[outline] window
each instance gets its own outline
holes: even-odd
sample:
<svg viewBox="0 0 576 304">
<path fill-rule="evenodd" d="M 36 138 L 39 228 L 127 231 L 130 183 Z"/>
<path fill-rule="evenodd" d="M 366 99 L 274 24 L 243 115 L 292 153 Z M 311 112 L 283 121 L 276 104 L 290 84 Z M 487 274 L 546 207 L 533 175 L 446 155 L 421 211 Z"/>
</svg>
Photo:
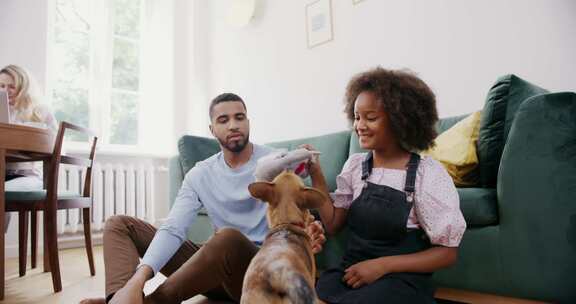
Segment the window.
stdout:
<svg viewBox="0 0 576 304">
<path fill-rule="evenodd" d="M 53 12 L 50 57 L 51 98 L 56 117 L 60 121 L 64 120 L 83 126 L 89 127 L 97 131 L 104 145 L 116 145 L 137 146 L 141 145 L 141 108 L 143 96 L 141 89 L 142 33 L 144 26 L 144 0 L 55 0 L 52 6 Z M 82 141 L 82 138 L 76 137 L 75 141 Z"/>
</svg>

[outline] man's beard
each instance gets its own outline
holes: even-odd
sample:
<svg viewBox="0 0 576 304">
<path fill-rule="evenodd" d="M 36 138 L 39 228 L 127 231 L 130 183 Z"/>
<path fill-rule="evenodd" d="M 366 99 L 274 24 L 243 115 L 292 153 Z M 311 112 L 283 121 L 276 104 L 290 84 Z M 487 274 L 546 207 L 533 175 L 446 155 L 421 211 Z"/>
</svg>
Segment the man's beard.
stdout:
<svg viewBox="0 0 576 304">
<path fill-rule="evenodd" d="M 234 153 L 238 153 L 244 150 L 246 147 L 249 141 L 249 133 L 244 139 L 243 141 L 234 141 L 227 143 L 225 139 L 217 138 L 221 146 L 227 150 Z"/>
</svg>

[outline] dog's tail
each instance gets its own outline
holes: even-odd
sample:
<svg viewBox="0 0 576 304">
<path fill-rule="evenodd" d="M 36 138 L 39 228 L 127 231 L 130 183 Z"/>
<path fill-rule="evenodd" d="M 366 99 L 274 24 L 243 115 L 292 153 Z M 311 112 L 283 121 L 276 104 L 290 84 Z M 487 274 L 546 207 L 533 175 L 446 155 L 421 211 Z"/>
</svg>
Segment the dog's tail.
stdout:
<svg viewBox="0 0 576 304">
<path fill-rule="evenodd" d="M 316 295 L 314 289 L 302 274 L 299 273 L 292 270 L 282 269 L 282 270 L 270 272 L 269 275 L 270 280 L 267 280 L 268 284 L 267 291 L 277 298 L 282 299 L 282 303 L 303 304 L 312 304 L 316 303 Z"/>
</svg>

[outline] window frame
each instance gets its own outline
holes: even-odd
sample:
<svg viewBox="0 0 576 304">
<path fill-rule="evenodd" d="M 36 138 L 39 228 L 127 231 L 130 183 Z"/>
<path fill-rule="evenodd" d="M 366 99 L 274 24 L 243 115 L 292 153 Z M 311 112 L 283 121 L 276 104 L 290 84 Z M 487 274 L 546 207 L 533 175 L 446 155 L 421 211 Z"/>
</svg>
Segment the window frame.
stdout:
<svg viewBox="0 0 576 304">
<path fill-rule="evenodd" d="M 143 145 L 143 105 L 144 101 L 142 84 L 143 74 L 143 38 L 145 27 L 145 20 L 146 0 L 140 0 L 139 15 L 139 36 L 135 38 L 115 33 L 114 27 L 115 23 L 113 0 L 89 0 L 89 15 L 90 21 L 99 20 L 104 16 L 106 21 L 89 22 L 93 26 L 88 33 L 89 48 L 88 53 L 89 59 L 87 75 L 89 83 L 87 88 L 81 88 L 88 90 L 88 119 L 89 123 L 87 127 L 95 131 L 99 136 L 99 150 L 128 154 L 139 154 Z M 113 126 L 111 117 L 112 95 L 115 92 L 138 95 L 138 113 L 136 130 L 137 134 L 136 144 L 111 144 Z M 113 77 L 114 43 L 115 39 L 123 39 L 137 45 L 138 51 L 138 91 L 133 91 L 120 88 L 113 88 Z M 55 42 L 57 0 L 48 0 L 47 60 L 47 78 L 46 95 L 48 104 L 54 107 L 54 92 L 56 88 L 56 72 L 54 52 L 56 47 Z M 72 150 L 80 150 L 86 143 L 71 141 L 66 144 Z"/>
</svg>

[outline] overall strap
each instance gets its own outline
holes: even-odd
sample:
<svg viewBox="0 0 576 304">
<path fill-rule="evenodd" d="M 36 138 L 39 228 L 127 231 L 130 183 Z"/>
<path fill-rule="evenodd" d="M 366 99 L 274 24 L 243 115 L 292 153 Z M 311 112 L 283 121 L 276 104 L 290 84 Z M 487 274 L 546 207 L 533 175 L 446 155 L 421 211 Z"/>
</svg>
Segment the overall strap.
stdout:
<svg viewBox="0 0 576 304">
<path fill-rule="evenodd" d="M 373 156 L 372 151 L 371 151 L 367 153 L 366 157 L 362 163 L 362 175 L 361 177 L 362 181 L 366 181 L 370 175 L 373 168 Z"/>
<path fill-rule="evenodd" d="M 414 196 L 416 175 L 420 159 L 420 155 L 412 152 L 410 159 L 407 165 L 407 169 L 405 185 L 404 190 L 407 195 L 407 201 L 412 203 Z"/>
</svg>

